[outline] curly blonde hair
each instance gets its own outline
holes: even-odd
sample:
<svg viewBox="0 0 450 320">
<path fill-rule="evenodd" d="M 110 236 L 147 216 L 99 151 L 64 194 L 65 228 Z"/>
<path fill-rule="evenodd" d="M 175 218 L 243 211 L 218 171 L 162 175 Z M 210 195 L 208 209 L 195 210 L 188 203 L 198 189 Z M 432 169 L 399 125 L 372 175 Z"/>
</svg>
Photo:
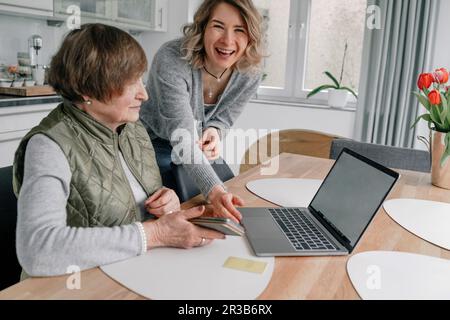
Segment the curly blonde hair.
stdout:
<svg viewBox="0 0 450 320">
<path fill-rule="evenodd" d="M 204 35 L 206 27 L 211 17 L 213 10 L 221 3 L 226 3 L 231 5 L 238 9 L 247 27 L 249 38 L 249 42 L 243 56 L 236 64 L 237 69 L 244 72 L 254 69 L 259 70 L 261 62 L 264 56 L 262 23 L 263 19 L 251 0 L 205 0 L 198 9 L 195 14 L 193 23 L 185 25 L 183 28 L 184 40 L 183 38 L 182 49 L 183 58 L 189 62 L 194 68 L 202 68 L 206 54 L 204 46 Z"/>
</svg>

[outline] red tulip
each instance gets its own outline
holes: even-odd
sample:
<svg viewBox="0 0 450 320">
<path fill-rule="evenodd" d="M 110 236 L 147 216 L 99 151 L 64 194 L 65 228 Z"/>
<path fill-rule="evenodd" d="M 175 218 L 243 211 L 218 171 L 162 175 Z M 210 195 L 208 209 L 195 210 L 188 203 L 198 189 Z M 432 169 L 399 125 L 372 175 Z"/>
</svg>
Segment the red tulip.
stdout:
<svg viewBox="0 0 450 320">
<path fill-rule="evenodd" d="M 420 90 L 428 89 L 434 81 L 434 78 L 432 74 L 430 73 L 424 73 L 419 76 L 418 82 L 417 84 Z"/>
<path fill-rule="evenodd" d="M 429 100 L 432 105 L 439 105 L 441 103 L 441 99 L 440 92 L 436 90 L 432 90 L 429 94 L 428 96 Z"/>
<path fill-rule="evenodd" d="M 435 81 L 440 84 L 444 84 L 448 82 L 449 78 L 449 72 L 444 68 L 440 68 L 442 69 L 437 69 L 434 73 Z"/>
</svg>

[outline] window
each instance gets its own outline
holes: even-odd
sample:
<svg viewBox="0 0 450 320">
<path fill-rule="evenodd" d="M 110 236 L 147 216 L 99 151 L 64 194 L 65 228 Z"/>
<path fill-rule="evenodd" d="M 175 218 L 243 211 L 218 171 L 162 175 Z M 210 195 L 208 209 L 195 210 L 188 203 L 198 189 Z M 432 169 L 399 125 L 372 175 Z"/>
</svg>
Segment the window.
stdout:
<svg viewBox="0 0 450 320">
<path fill-rule="evenodd" d="M 357 90 L 359 85 L 367 0 L 254 0 L 255 4 L 263 15 L 267 32 L 267 43 L 269 56 L 264 60 L 264 80 L 258 91 L 258 97 L 262 99 L 281 100 L 292 102 L 304 102 L 308 93 L 316 87 L 322 84 L 331 82 L 322 72 L 329 71 L 339 79 L 344 53 L 345 43 L 348 47 L 342 83 Z M 322 92 L 312 98 L 307 102 L 314 104 L 323 104 L 327 98 L 327 92 Z"/>
</svg>

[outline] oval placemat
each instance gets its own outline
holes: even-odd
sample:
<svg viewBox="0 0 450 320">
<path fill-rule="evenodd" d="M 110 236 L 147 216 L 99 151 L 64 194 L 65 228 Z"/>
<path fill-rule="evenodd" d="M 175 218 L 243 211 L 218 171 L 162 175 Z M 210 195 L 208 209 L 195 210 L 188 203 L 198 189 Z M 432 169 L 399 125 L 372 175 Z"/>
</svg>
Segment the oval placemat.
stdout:
<svg viewBox="0 0 450 320">
<path fill-rule="evenodd" d="M 324 180 L 304 179 L 293 179 L 286 178 L 282 179 L 264 179 L 249 181 L 246 186 L 248 190 L 263 199 L 283 207 L 308 207 L 313 198 L 323 181 Z"/>
<path fill-rule="evenodd" d="M 383 206 L 388 215 L 401 226 L 410 232 L 421 238 L 446 250 L 450 250 L 450 204 L 446 203 L 414 199 L 394 199 L 385 202 Z"/>
<path fill-rule="evenodd" d="M 256 299 L 265 289 L 271 278 L 274 267 L 274 257 L 259 258 L 254 255 L 245 238 L 229 236 L 226 240 L 215 240 L 212 244 L 187 250 L 174 248 L 159 248 L 151 250 L 144 255 L 132 259 L 101 267 L 106 274 L 127 288 L 149 299 L 174 300 L 243 300 Z M 229 257 L 233 257 L 266 263 L 264 273 L 255 273 L 227 268 L 223 266 Z"/>
<path fill-rule="evenodd" d="M 437 300 L 450 299 L 450 261 L 438 258 L 415 254 L 398 252 L 374 251 L 360 253 L 353 256 L 347 261 L 347 272 L 354 287 L 362 299 L 367 300 L 427 300 L 432 299 Z"/>
</svg>

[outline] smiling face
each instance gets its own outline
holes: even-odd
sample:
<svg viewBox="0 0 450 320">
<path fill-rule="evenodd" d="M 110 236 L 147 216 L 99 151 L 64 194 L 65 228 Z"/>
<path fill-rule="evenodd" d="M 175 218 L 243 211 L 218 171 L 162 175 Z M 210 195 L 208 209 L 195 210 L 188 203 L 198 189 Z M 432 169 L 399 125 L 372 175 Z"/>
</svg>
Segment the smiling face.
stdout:
<svg viewBox="0 0 450 320">
<path fill-rule="evenodd" d="M 121 95 L 119 96 L 114 96 L 107 104 L 88 97 L 84 97 L 85 100 L 91 100 L 92 104 L 88 105 L 82 103 L 79 107 L 98 121 L 108 127 L 115 132 L 120 125 L 131 122 L 136 122 L 139 118 L 139 113 L 141 104 L 148 99 L 148 95 L 142 81 L 142 78 L 139 79 L 126 84 Z"/>
<path fill-rule="evenodd" d="M 243 56 L 249 42 L 247 26 L 238 9 L 233 6 L 223 2 L 216 6 L 212 13 L 204 33 L 204 45 L 206 53 L 206 65 L 216 73 L 220 72 L 227 68 L 233 67 L 238 60 Z"/>
</svg>

